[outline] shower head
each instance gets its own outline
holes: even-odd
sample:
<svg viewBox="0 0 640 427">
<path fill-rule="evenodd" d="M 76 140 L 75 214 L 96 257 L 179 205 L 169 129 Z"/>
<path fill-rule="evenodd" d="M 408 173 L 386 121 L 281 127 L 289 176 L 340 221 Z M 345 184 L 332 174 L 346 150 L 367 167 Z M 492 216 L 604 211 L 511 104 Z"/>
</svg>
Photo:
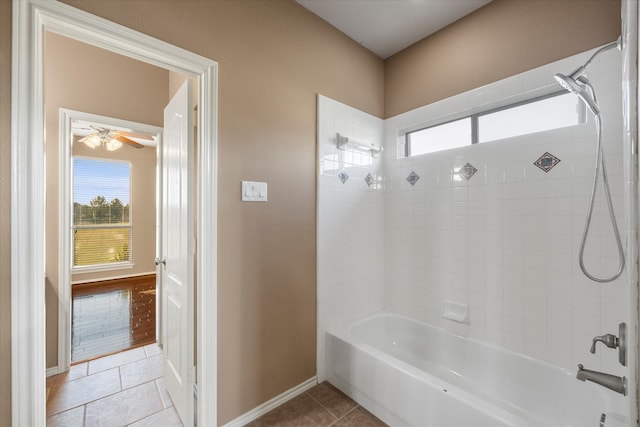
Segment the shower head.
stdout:
<svg viewBox="0 0 640 427">
<path fill-rule="evenodd" d="M 600 111 L 596 99 L 594 90 L 587 78 L 583 76 L 587 68 L 597 55 L 607 50 L 614 48 L 621 49 L 621 36 L 616 41 L 608 44 L 595 51 L 592 55 L 585 63 L 567 75 L 559 73 L 555 74 L 555 79 L 563 88 L 579 97 L 587 106 L 592 112 L 596 116 L 600 115 Z"/>
<path fill-rule="evenodd" d="M 600 114 L 600 111 L 597 103 L 595 99 L 595 93 L 591 85 L 587 79 L 583 77 L 576 78 L 559 73 L 558 73 L 553 76 L 559 84 L 566 90 L 578 96 L 596 116 Z"/>
</svg>

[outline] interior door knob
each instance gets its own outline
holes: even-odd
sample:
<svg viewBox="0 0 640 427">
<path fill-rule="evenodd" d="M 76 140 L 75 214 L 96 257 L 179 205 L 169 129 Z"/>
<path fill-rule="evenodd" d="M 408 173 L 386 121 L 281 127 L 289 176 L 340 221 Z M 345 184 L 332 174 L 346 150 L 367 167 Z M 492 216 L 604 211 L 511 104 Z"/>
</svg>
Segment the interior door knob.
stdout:
<svg viewBox="0 0 640 427">
<path fill-rule="evenodd" d="M 165 265 L 166 267 L 166 257 L 162 257 L 162 259 L 158 258 L 155 258 L 155 265 L 157 266 L 161 264 Z"/>
</svg>

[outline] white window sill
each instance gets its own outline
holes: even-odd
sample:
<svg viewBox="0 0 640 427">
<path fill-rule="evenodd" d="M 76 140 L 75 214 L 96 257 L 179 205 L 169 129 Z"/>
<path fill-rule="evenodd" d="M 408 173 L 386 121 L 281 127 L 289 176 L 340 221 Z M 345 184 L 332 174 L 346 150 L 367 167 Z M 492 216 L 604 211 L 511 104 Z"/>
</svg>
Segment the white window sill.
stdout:
<svg viewBox="0 0 640 427">
<path fill-rule="evenodd" d="M 134 268 L 135 264 L 131 262 L 118 262 L 120 263 L 115 263 L 95 265 L 84 266 L 76 267 L 72 267 L 71 272 L 73 274 L 91 273 L 98 272 L 117 270 L 125 269 L 129 269 Z"/>
</svg>

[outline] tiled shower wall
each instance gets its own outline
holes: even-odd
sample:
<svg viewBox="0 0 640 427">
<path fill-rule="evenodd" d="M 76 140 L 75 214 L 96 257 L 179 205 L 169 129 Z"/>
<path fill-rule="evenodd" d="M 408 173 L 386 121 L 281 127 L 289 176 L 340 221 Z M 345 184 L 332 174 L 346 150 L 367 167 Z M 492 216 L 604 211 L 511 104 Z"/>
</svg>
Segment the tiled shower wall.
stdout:
<svg viewBox="0 0 640 427">
<path fill-rule="evenodd" d="M 345 150 L 337 150 L 336 143 L 336 133 L 381 146 L 383 135 L 383 120 L 323 96 L 318 95 L 318 156 L 319 162 L 317 234 L 318 316 L 318 377 L 320 381 L 324 380 L 324 336 L 327 328 L 352 321 L 383 309 L 384 219 L 384 195 L 382 185 L 382 171 L 381 156 L 375 157 L 349 147 Z"/>
<path fill-rule="evenodd" d="M 584 225 L 595 162 L 596 146 L 595 125 L 590 112 L 586 124 L 408 158 L 404 158 L 404 138 L 398 137 L 403 131 L 511 103 L 560 89 L 554 82 L 553 75 L 558 72 L 569 73 L 589 57 L 581 54 L 389 119 L 385 121 L 385 236 L 384 241 L 385 309 L 413 317 L 458 333 L 573 370 L 579 362 L 586 367 L 618 375 L 629 374 L 618 364 L 616 351 L 599 346 L 596 356 L 589 353 L 592 337 L 606 333 L 618 333 L 618 323 L 628 319 L 629 307 L 624 275 L 613 283 L 599 284 L 589 281 L 578 269 L 578 249 Z M 610 51 L 601 55 L 592 63 L 587 74 L 595 87 L 604 117 L 603 137 L 610 182 L 619 225 L 625 225 L 622 165 L 621 69 L 619 51 Z M 599 186 L 593 225 L 587 247 L 586 265 L 596 275 L 606 275 L 617 270 L 617 253 L 602 190 Z M 443 318 L 445 300 L 469 306 L 469 320 L 464 324 Z M 547 152 L 561 160 L 555 167 L 546 173 L 534 165 L 534 161 Z M 468 181 L 457 172 L 469 162 L 477 171 Z M 413 186 L 407 179 L 412 171 L 420 177 Z"/>
</svg>

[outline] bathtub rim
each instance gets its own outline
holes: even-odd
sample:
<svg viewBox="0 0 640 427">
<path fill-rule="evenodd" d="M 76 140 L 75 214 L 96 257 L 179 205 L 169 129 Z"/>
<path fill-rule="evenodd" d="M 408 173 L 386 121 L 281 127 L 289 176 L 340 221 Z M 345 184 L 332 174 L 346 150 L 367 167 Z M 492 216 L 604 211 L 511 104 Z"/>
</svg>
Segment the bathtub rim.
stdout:
<svg viewBox="0 0 640 427">
<path fill-rule="evenodd" d="M 383 351 L 356 338 L 353 334 L 353 329 L 374 319 L 383 317 L 396 318 L 420 325 L 444 334 L 452 339 L 468 341 L 475 344 L 510 355 L 523 358 L 533 363 L 556 370 L 565 375 L 575 375 L 575 372 L 561 366 L 520 353 L 495 344 L 470 337 L 466 337 L 441 327 L 401 314 L 385 310 L 381 310 L 346 324 L 334 326 L 326 328 L 326 333 L 336 336 L 353 344 L 357 343 L 363 346 L 362 348 L 372 349 L 378 352 L 384 353 Z M 401 362 L 401 360 L 393 358 Z"/>
<path fill-rule="evenodd" d="M 348 323 L 326 328 L 325 334 L 330 335 L 359 350 L 390 364 L 403 373 L 412 377 L 425 379 L 432 382 L 436 387 L 444 386 L 456 396 L 469 395 L 474 396 L 472 392 L 422 369 L 394 356 L 354 335 L 354 329 L 377 318 L 394 318 L 409 322 L 445 335 L 449 339 L 469 341 L 473 344 L 504 354 L 508 357 L 514 357 L 555 373 L 560 376 L 568 376 L 575 377 L 575 372 L 563 367 L 516 352 L 497 345 L 473 338 L 465 337 L 443 328 L 405 315 L 384 310 L 380 310 Z M 626 397 L 613 395 L 598 385 L 590 382 L 586 382 L 582 384 L 585 388 L 584 393 L 594 393 L 603 399 L 604 406 L 602 411 L 615 419 L 625 418 Z M 518 411 L 521 415 L 514 415 L 526 422 L 532 420 L 532 415 L 523 409 Z M 325 354 L 325 369 L 329 372 L 330 354 Z M 490 402 L 501 410 L 505 410 L 503 406 Z M 325 352 L 329 353 L 329 347 L 325 345 Z M 328 336 L 324 339 L 328 343 Z M 330 375 L 326 375 L 329 381 Z M 498 417 L 503 420 L 506 418 Z"/>
</svg>

